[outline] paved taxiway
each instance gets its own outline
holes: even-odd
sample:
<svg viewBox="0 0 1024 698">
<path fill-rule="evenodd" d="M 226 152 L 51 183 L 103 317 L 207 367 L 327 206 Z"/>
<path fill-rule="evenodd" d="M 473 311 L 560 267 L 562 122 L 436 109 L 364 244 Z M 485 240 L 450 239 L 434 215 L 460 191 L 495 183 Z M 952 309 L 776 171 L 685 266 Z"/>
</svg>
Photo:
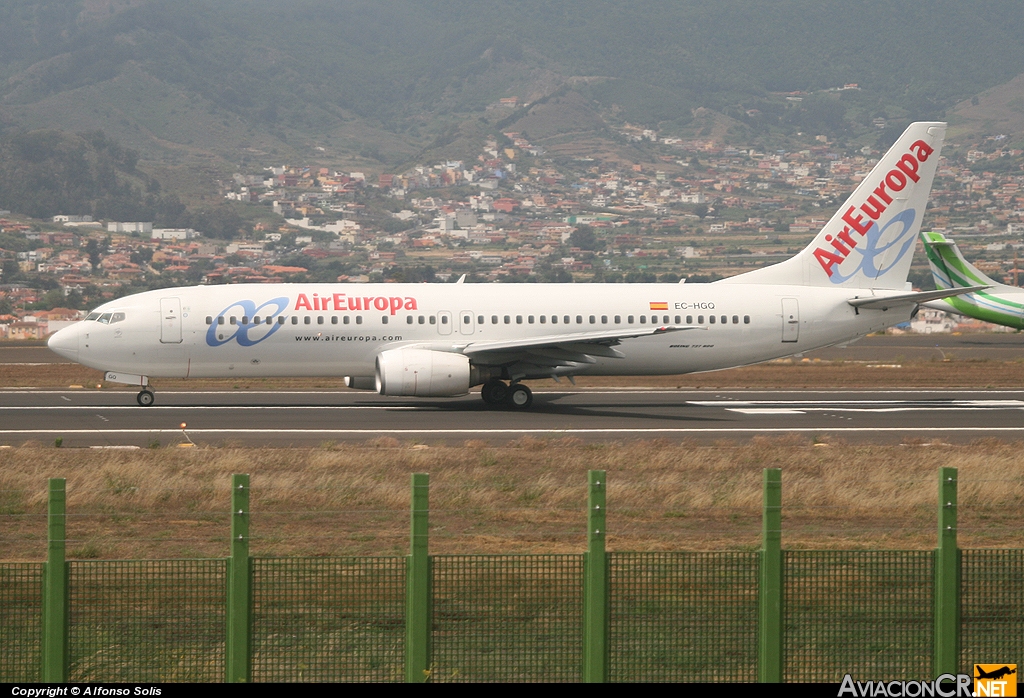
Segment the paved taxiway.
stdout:
<svg viewBox="0 0 1024 698">
<path fill-rule="evenodd" d="M 569 391 L 537 390 L 533 408 L 526 411 L 486 408 L 477 395 L 448 399 L 410 399 L 381 397 L 372 393 L 284 391 L 157 391 L 157 405 L 147 408 L 136 407 L 134 392 L 115 390 L 0 390 L 0 444 L 51 443 L 60 436 L 65 446 L 147 446 L 158 440 L 164 446 L 176 443 L 315 446 L 326 441 L 363 441 L 386 435 L 403 441 L 460 443 L 471 438 L 501 443 L 527 435 L 542 438 L 576 437 L 588 440 L 655 438 L 687 439 L 709 442 L 793 433 L 809 437 L 829 435 L 857 442 L 898 442 L 919 439 L 963 442 L 984 436 L 1014 439 L 1024 437 L 1024 391 L 905 390 L 897 391 L 802 391 L 654 390 L 626 389 Z"/>
</svg>

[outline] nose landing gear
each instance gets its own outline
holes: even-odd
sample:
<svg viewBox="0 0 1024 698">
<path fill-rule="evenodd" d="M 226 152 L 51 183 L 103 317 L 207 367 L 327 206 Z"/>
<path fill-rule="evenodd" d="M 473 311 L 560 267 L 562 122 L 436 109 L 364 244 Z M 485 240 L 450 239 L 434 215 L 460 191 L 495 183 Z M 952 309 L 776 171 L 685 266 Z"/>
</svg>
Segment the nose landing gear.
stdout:
<svg viewBox="0 0 1024 698">
<path fill-rule="evenodd" d="M 155 400 L 155 396 L 153 392 L 147 388 L 139 392 L 137 396 L 137 401 L 140 406 L 145 407 L 151 406 Z"/>
</svg>

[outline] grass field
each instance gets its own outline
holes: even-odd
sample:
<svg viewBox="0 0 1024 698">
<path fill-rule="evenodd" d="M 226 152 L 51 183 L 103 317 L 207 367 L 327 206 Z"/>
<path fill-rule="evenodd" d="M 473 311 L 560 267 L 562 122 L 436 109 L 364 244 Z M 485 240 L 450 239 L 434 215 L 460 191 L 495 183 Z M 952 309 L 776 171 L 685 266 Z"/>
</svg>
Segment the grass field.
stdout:
<svg viewBox="0 0 1024 698">
<path fill-rule="evenodd" d="M 228 552 L 229 475 L 242 472 L 252 474 L 252 554 L 260 555 L 403 554 L 407 549 L 410 472 L 431 473 L 431 551 L 436 553 L 579 552 L 585 548 L 586 470 L 608 470 L 609 547 L 621 551 L 753 549 L 759 545 L 762 468 L 783 468 L 784 546 L 791 548 L 859 548 L 926 549 L 935 546 L 937 467 L 958 466 L 960 487 L 959 536 L 961 547 L 1024 547 L 1024 476 L 1018 444 L 984 440 L 967 445 L 915 442 L 898 445 L 855 445 L 784 437 L 705 446 L 654 440 L 588 445 L 573 439 L 547 440 L 523 438 L 498 447 L 471 441 L 458 446 L 404 443 L 385 438 L 357 445 L 324 444 L 318 449 L 157 449 L 128 451 L 26 447 L 0 449 L 0 560 L 32 560 L 45 558 L 46 477 L 66 477 L 68 485 L 68 552 L 74 558 L 152 558 L 225 556 Z"/>
</svg>

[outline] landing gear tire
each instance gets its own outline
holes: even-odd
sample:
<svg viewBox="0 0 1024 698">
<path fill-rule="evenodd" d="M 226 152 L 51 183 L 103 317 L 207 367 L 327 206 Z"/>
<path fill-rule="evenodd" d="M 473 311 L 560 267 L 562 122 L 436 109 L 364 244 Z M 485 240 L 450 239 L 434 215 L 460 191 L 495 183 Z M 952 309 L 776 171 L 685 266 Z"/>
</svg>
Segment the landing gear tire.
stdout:
<svg viewBox="0 0 1024 698">
<path fill-rule="evenodd" d="M 145 407 L 152 406 L 155 400 L 155 396 L 153 392 L 147 389 L 144 389 L 137 394 L 137 401 L 140 406 Z"/>
<path fill-rule="evenodd" d="M 510 387 L 506 401 L 507 404 L 514 409 L 526 409 L 530 407 L 533 399 L 532 392 L 527 386 L 520 384 L 516 384 Z"/>
<path fill-rule="evenodd" d="M 483 385 L 481 391 L 481 396 L 484 402 L 489 405 L 497 405 L 505 402 L 509 394 L 509 387 L 503 382 L 499 380 L 492 380 Z"/>
</svg>

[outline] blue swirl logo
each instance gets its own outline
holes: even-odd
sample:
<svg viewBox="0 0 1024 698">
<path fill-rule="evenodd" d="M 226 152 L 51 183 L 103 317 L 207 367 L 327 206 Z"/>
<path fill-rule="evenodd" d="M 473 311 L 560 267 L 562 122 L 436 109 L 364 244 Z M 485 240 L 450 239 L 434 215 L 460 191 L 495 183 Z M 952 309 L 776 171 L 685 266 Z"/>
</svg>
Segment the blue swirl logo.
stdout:
<svg viewBox="0 0 1024 698">
<path fill-rule="evenodd" d="M 206 343 L 213 348 L 235 340 L 240 346 L 249 347 L 265 340 L 275 333 L 281 326 L 275 319 L 289 307 L 288 297 L 280 297 L 265 302 L 257 307 L 252 300 L 241 300 L 233 303 L 220 312 L 209 327 L 206 337 Z M 220 324 L 220 318 L 230 317 L 231 311 L 236 310 L 238 319 L 237 324 Z M 261 321 L 257 324 L 253 318 L 259 317 Z M 273 305 L 273 311 L 268 310 Z"/>
<path fill-rule="evenodd" d="M 889 220 L 881 229 L 877 223 L 873 223 L 865 235 L 862 243 L 853 248 L 843 265 L 837 266 L 834 272 L 829 278 L 833 284 L 842 284 L 860 272 L 870 279 L 876 279 L 894 268 L 907 253 L 912 250 L 916 242 L 916 236 L 911 233 L 916 214 L 915 209 L 906 209 Z M 840 267 L 847 267 L 846 263 L 856 253 L 861 255 L 860 261 L 849 274 L 843 275 L 839 272 Z"/>
</svg>

